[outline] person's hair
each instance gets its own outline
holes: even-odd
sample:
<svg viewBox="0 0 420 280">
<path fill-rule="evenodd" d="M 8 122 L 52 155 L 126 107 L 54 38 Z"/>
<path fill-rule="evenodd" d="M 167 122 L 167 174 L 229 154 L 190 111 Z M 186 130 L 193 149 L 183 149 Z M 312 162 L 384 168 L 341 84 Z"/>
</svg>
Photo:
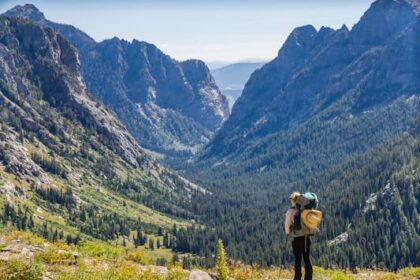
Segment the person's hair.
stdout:
<svg viewBox="0 0 420 280">
<path fill-rule="evenodd" d="M 289 198 L 290 201 L 293 205 L 296 204 L 297 199 L 300 194 L 300 193 L 295 191 L 294 193 L 293 191 Z"/>
</svg>

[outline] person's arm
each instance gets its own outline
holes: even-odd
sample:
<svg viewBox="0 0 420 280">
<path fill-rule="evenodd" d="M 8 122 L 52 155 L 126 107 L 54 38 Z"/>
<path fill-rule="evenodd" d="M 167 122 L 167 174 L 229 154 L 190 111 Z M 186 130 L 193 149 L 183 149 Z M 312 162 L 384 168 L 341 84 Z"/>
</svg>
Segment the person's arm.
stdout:
<svg viewBox="0 0 420 280">
<path fill-rule="evenodd" d="M 294 209 L 288 209 L 288 211 L 286 213 L 284 227 L 286 235 L 289 235 L 290 233 L 290 229 L 293 223 Z"/>
</svg>

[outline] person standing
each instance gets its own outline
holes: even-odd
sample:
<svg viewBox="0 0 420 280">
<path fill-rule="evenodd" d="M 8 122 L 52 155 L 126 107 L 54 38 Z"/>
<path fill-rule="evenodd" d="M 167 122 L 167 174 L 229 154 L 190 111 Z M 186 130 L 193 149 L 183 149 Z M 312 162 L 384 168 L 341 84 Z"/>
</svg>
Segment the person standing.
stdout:
<svg viewBox="0 0 420 280">
<path fill-rule="evenodd" d="M 295 274 L 293 280 L 301 280 L 302 276 L 302 272 L 301 267 L 303 258 L 305 265 L 305 275 L 304 280 L 312 280 L 312 267 L 310 259 L 310 253 L 311 241 L 308 236 L 302 229 L 300 218 L 297 214 L 296 204 L 297 200 L 300 195 L 301 194 L 297 192 L 293 192 L 289 198 L 291 206 L 286 213 L 285 222 L 284 226 L 287 237 L 291 236 L 293 238 L 292 242 L 292 246 L 295 259 L 295 263 L 294 270 Z"/>
</svg>

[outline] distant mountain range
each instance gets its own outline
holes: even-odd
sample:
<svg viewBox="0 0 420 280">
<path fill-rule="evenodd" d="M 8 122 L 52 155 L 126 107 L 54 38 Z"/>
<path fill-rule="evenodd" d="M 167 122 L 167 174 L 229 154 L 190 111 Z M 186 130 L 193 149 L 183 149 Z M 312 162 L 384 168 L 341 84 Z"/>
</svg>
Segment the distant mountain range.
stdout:
<svg viewBox="0 0 420 280">
<path fill-rule="evenodd" d="M 227 118 L 229 114 L 228 102 L 220 92 L 206 65 L 202 61 L 194 60 L 179 62 L 166 55 L 155 46 L 151 44 L 134 40 L 130 42 L 116 38 L 103 41 L 98 43 L 86 34 L 73 26 L 51 22 L 34 5 L 29 4 L 22 6 L 17 6 L 5 13 L 5 15 L 23 17 L 43 26 L 47 26 L 59 32 L 75 46 L 78 50 L 81 63 L 81 71 L 90 93 L 114 111 L 133 136 L 143 147 L 164 155 L 181 156 L 188 156 L 207 143 L 213 132 L 218 129 Z"/>
<path fill-rule="evenodd" d="M 223 95 L 224 95 L 228 98 L 230 108 L 231 108 L 240 95 L 243 89 L 251 74 L 260 67 L 266 63 L 264 62 L 241 62 L 232 64 L 219 68 L 210 70 L 215 80 Z"/>
</svg>

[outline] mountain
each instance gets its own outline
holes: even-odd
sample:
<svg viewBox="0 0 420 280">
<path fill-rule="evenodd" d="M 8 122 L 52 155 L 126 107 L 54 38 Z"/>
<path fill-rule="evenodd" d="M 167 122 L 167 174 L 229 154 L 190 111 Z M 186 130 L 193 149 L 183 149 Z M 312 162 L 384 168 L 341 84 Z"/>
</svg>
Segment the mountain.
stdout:
<svg viewBox="0 0 420 280">
<path fill-rule="evenodd" d="M 339 161 L 333 166 L 315 174 L 308 175 L 295 182 L 286 181 L 272 176 L 271 180 L 277 182 L 277 186 L 259 184 L 251 185 L 242 180 L 240 185 L 231 180 L 213 179 L 212 196 L 194 196 L 192 201 L 195 212 L 201 217 L 199 221 L 204 221 L 215 230 L 211 231 L 191 227 L 179 242 L 181 248 L 196 248 L 194 253 L 207 256 L 211 253 L 211 246 L 203 245 L 203 240 L 214 240 L 221 237 L 227 245 L 227 254 L 234 259 L 262 266 L 281 265 L 285 263 L 293 264 L 294 259 L 282 227 L 284 220 L 284 214 L 290 206 L 288 198 L 292 191 L 315 192 L 319 200 L 319 208 L 323 213 L 323 220 L 317 233 L 312 239 L 311 254 L 314 262 L 323 267 L 360 268 L 375 268 L 394 270 L 407 266 L 419 267 L 420 229 L 419 217 L 420 205 L 420 168 L 420 134 L 412 135 L 411 130 L 409 135 L 403 136 L 391 144 L 379 146 L 364 154 L 345 161 Z M 261 181 L 261 175 L 255 175 Z"/>
<path fill-rule="evenodd" d="M 420 230 L 419 155 L 420 104 L 419 89 L 419 5 L 415 0 L 377 0 L 350 31 L 346 26 L 336 30 L 324 27 L 318 30 L 309 25 L 295 29 L 280 50 L 277 57 L 252 74 L 229 118 L 204 150 L 192 161 L 177 162 L 189 180 L 207 185 L 208 191 L 161 167 L 143 151 L 115 117 L 88 94 L 79 70 L 78 55 L 66 40 L 52 30 L 15 17 L 0 17 L 1 114 L 0 147 L 0 202 L 3 206 L 0 224 L 30 230 L 53 241 L 58 239 L 77 244 L 82 239 L 97 238 L 128 245 L 122 254 L 137 261 L 141 256 L 128 254 L 132 243 L 144 243 L 143 232 L 147 233 L 151 248 L 154 244 L 152 233 L 163 234 L 165 247 L 179 253 L 191 253 L 199 264 L 206 266 L 214 264 L 215 240 L 223 239 L 229 257 L 257 267 L 290 263 L 294 256 L 285 247 L 287 239 L 279 225 L 289 204 L 288 197 L 292 190 L 317 192 L 324 218 L 311 250 L 317 264 L 330 268 L 345 267 L 355 271 L 363 267 L 395 270 L 407 266 L 419 267 Z M 161 76 L 176 79 L 179 67 L 189 84 L 200 84 L 193 89 L 207 85 L 208 74 L 197 61 L 169 64 L 153 46 L 138 41 L 128 42 L 115 38 L 79 50 L 80 57 L 94 55 L 82 72 L 96 69 L 104 84 L 115 80 L 101 76 L 105 72 L 116 77 L 117 84 L 124 76 L 124 90 L 111 97 L 120 100 L 131 99 L 143 109 L 145 100 L 153 105 L 173 103 L 168 95 L 157 97 L 152 82 Z M 94 256 L 115 257 L 111 249 L 86 248 L 80 247 Z M 138 57 L 162 59 L 158 69 L 140 63 Z M 146 84 L 153 89 L 143 95 L 134 91 Z M 132 271 L 131 266 L 119 259 L 116 263 Z M 136 79 L 140 74 L 154 79 Z M 107 63 L 98 63 L 103 54 Z M 127 72 L 119 66 L 128 64 Z M 117 53 L 112 61 L 107 58 Z M 188 256 L 183 259 L 188 266 Z"/>
<path fill-rule="evenodd" d="M 211 255 L 210 246 L 196 246 L 203 240 L 224 239 L 228 256 L 254 265 L 269 266 L 293 262 L 293 255 L 282 247 L 287 241 L 281 226 L 285 212 L 289 206 L 288 196 L 293 191 L 318 193 L 323 220 L 311 251 L 317 264 L 327 267 L 345 267 L 355 269 L 359 267 L 397 269 L 408 265 L 419 266 L 419 197 L 420 64 L 419 58 L 420 42 L 419 1 L 379 0 L 375 1 L 351 30 L 344 26 L 337 31 L 323 26 L 319 31 L 310 25 L 296 28 L 289 36 L 275 59 L 253 73 L 235 105 L 229 118 L 195 162 L 178 166 L 193 181 L 206 183 L 213 196 L 193 196 L 193 208 L 203 222 L 215 229 L 210 232 L 194 228 L 185 238 L 189 247 L 198 248 L 198 255 Z"/>
<path fill-rule="evenodd" d="M 0 201 L 3 211 L 0 220 L 1 227 L 10 224 L 20 229 L 29 229 L 51 239 L 59 239 L 58 232 L 69 235 L 68 242 L 72 242 L 75 234 L 112 241 L 120 236 L 129 236 L 130 230 L 138 228 L 149 232 L 160 227 L 171 228 L 173 223 L 183 223 L 185 218 L 192 217 L 187 207 L 189 194 L 201 188 L 162 167 L 146 154 L 112 112 L 106 109 L 89 94 L 80 73 L 80 65 L 77 52 L 64 37 L 49 28 L 45 28 L 21 18 L 0 16 Z"/>
<path fill-rule="evenodd" d="M 241 96 L 235 104 L 229 119 L 217 133 L 199 159 L 197 164 L 206 172 L 208 167 L 213 167 L 214 174 L 221 172 L 232 174 L 232 169 L 239 176 L 263 172 L 288 176 L 303 176 L 309 172 L 316 172 L 350 156 L 362 153 L 379 144 L 384 143 L 404 133 L 419 115 L 420 74 L 419 63 L 419 11 L 416 2 L 381 0 L 375 2 L 351 30 L 344 26 L 337 31 L 323 26 L 319 31 L 310 25 L 297 28 L 290 34 L 275 59 L 253 73 L 246 85 Z M 379 21 L 387 24 L 378 26 Z"/>
<path fill-rule="evenodd" d="M 243 89 L 251 74 L 260 67 L 266 63 L 264 62 L 243 62 L 231 64 L 220 68 L 210 70 L 215 80 L 223 95 L 225 95 L 228 99 L 230 108 L 231 108 L 240 95 Z"/>
<path fill-rule="evenodd" d="M 90 92 L 108 107 L 112 109 L 134 137 L 143 147 L 165 155 L 191 155 L 200 147 L 207 143 L 212 135 L 228 117 L 229 111 L 227 100 L 220 92 L 208 68 L 202 61 L 194 60 L 179 62 L 166 55 L 155 46 L 151 44 L 134 40 L 130 42 L 116 38 L 109 39 L 98 43 L 81 31 L 70 25 L 59 24 L 49 21 L 35 6 L 29 4 L 22 6 L 17 6 L 6 12 L 5 15 L 24 17 L 38 24 L 49 27 L 59 32 L 78 49 L 81 63 L 81 72 Z"/>
</svg>

